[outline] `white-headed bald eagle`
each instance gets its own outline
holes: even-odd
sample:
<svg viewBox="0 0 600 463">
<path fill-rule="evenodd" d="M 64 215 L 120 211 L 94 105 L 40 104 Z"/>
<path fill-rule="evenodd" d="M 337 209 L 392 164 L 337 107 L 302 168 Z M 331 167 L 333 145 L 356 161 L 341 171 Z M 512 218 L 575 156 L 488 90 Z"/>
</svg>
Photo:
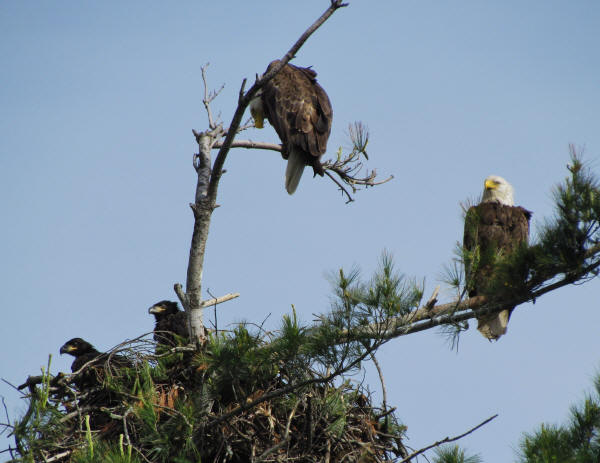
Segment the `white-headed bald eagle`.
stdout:
<svg viewBox="0 0 600 463">
<path fill-rule="evenodd" d="M 522 243 L 527 242 L 529 234 L 529 223 L 531 212 L 521 207 L 514 207 L 513 187 L 502 177 L 492 175 L 485 179 L 483 192 L 480 204 L 469 208 L 466 214 L 465 223 L 463 245 L 468 254 L 472 253 L 470 258 L 465 260 L 465 272 L 469 297 L 486 294 L 486 289 L 493 275 L 495 262 L 498 257 L 512 252 Z M 488 340 L 496 340 L 505 333 L 510 316 L 514 307 L 499 312 L 478 317 L 478 329 Z"/>
<path fill-rule="evenodd" d="M 312 166 L 314 174 L 324 175 L 324 171 L 319 159 L 325 153 L 331 129 L 333 113 L 328 95 L 316 80 L 317 73 L 313 69 L 286 64 L 275 77 L 270 80 L 250 103 L 250 109 L 257 128 L 262 128 L 265 116 L 277 133 L 282 143 L 282 157 L 288 160 L 285 176 L 285 187 L 289 194 L 293 194 L 297 187 L 305 166 Z M 265 73 L 280 61 L 276 60 L 270 63 Z"/>
</svg>

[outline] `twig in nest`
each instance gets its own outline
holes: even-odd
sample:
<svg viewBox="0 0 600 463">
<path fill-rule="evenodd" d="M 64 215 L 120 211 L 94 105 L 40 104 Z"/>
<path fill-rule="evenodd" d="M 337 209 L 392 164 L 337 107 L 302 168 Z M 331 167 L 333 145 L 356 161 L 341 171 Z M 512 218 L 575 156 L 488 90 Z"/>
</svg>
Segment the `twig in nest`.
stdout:
<svg viewBox="0 0 600 463">
<path fill-rule="evenodd" d="M 49 463 L 60 460 L 68 456 L 73 453 L 73 450 L 67 450 L 63 452 L 55 455 L 45 460 L 46 463 Z"/>
<path fill-rule="evenodd" d="M 288 418 L 284 435 L 280 442 L 274 446 L 266 450 L 254 461 L 258 462 L 263 461 L 267 456 L 276 451 L 282 447 L 286 444 L 289 438 L 289 434 L 291 422 L 300 402 L 298 399 L 295 404 L 288 417 Z"/>
</svg>

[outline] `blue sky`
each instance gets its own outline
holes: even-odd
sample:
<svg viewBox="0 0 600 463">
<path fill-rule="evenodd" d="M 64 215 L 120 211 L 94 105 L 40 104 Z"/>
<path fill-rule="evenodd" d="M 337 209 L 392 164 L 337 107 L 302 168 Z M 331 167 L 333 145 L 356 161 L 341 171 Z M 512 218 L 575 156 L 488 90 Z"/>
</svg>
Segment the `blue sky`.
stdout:
<svg viewBox="0 0 600 463">
<path fill-rule="evenodd" d="M 355 2 L 335 14 L 309 41 L 293 62 L 314 67 L 332 102 L 335 117 L 328 152 L 347 145 L 347 124 L 359 119 L 370 127 L 370 166 L 396 177 L 391 183 L 356 195 L 356 202 L 346 206 L 332 182 L 305 174 L 295 195 L 289 197 L 283 186 L 284 163 L 276 152 L 236 150 L 229 155 L 208 243 L 203 286 L 216 295 L 240 291 L 241 297 L 220 307 L 219 326 L 246 319 L 274 328 L 293 303 L 304 322 L 329 308 L 330 291 L 327 273 L 358 264 L 368 278 L 384 248 L 394 254 L 398 269 L 426 284 L 426 295 L 433 291 L 462 236 L 461 201 L 479 196 L 485 176 L 499 174 L 514 184 L 516 202 L 534 212 L 533 233 L 552 214 L 551 188 L 565 177 L 569 142 L 586 147 L 586 159 L 600 174 L 600 46 L 600 4 L 592 1 Z M 1 2 L 0 7 L 0 193 L 4 220 L 0 230 L 2 323 L 0 327 L 1 377 L 17 385 L 53 357 L 53 371 L 68 371 L 71 361 L 57 353 L 67 339 L 80 335 L 102 350 L 153 329 L 147 307 L 162 299 L 174 299 L 173 282 L 184 282 L 191 234 L 195 174 L 191 162 L 196 147 L 191 131 L 206 128 L 200 67 L 209 61 L 209 86 L 226 86 L 212 109 L 229 123 L 242 79 L 263 72 L 270 60 L 280 57 L 329 3 L 325 0 L 295 2 Z M 446 436 L 459 434 L 497 412 L 499 418 L 461 442 L 471 451 L 481 453 L 487 463 L 513 461 L 519 435 L 542 422 L 563 422 L 569 406 L 587 391 L 600 362 L 598 280 L 581 286 L 562 289 L 514 311 L 507 336 L 491 345 L 472 328 L 462 337 L 458 353 L 450 350 L 441 335 L 432 330 L 392 341 L 379 352 L 390 400 L 408 427 L 409 445 L 418 449 Z M 13 416 L 24 412 L 24 402 L 3 382 L 0 389 Z M 248 131 L 241 138 L 276 142 L 272 127 Z M 379 398 L 378 380 L 370 367 L 366 379 Z M 452 293 L 442 291 L 441 302 L 449 301 Z"/>
</svg>

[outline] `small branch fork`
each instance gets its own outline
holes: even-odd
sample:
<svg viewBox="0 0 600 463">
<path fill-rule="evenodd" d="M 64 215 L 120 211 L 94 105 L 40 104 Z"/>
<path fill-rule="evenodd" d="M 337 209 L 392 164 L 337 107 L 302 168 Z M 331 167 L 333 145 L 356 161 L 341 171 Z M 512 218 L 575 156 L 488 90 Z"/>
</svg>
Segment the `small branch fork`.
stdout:
<svg viewBox="0 0 600 463">
<path fill-rule="evenodd" d="M 414 452 L 399 462 L 400 463 L 406 463 L 410 461 L 415 457 L 420 454 L 424 453 L 426 451 L 439 446 L 443 444 L 453 442 L 462 438 L 475 431 L 488 423 L 497 417 L 497 413 L 496 415 L 492 416 L 464 433 L 457 436 L 451 438 L 447 437 L 428 446 Z"/>
<path fill-rule="evenodd" d="M 206 65 L 201 67 L 202 78 L 204 86 L 204 94 L 203 103 L 207 114 L 209 126 L 210 130 L 215 130 L 217 127 L 211 111 L 210 104 L 221 92 L 224 88 L 224 84 L 217 91 L 209 92 L 208 89 L 206 71 L 209 64 L 208 62 Z"/>
<path fill-rule="evenodd" d="M 363 165 L 358 158 L 351 155 L 345 158 L 334 161 L 328 161 L 323 164 L 326 175 L 337 185 L 340 190 L 347 198 L 347 203 L 354 201 L 350 193 L 342 184 L 348 185 L 351 189 L 353 194 L 357 192 L 359 186 L 368 187 L 372 187 L 386 183 L 393 179 L 393 175 L 381 181 L 374 181 L 377 175 L 376 170 L 366 171 L 365 177 L 357 177 L 358 173 L 363 169 Z M 331 172 L 337 174 L 342 183 L 335 179 Z"/>
</svg>

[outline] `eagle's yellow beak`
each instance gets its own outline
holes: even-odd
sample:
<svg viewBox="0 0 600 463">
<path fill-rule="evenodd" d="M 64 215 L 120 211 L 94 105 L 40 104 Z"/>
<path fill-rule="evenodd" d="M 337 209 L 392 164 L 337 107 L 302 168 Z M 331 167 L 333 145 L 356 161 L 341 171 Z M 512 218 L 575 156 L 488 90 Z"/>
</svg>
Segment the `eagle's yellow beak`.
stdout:
<svg viewBox="0 0 600 463">
<path fill-rule="evenodd" d="M 261 112 L 253 110 L 251 110 L 251 114 L 254 120 L 255 126 L 257 128 L 262 129 L 264 126 L 264 116 Z"/>
<path fill-rule="evenodd" d="M 489 180 L 489 179 L 485 181 L 485 189 L 493 189 L 497 188 L 497 184 L 493 180 Z"/>
<path fill-rule="evenodd" d="M 158 305 L 156 305 L 149 308 L 148 313 L 153 314 L 159 314 L 165 312 L 166 308 L 162 306 Z"/>
<path fill-rule="evenodd" d="M 70 345 L 63 345 L 60 350 L 60 354 L 67 353 L 69 353 L 77 350 L 78 349 L 74 346 Z"/>
</svg>

